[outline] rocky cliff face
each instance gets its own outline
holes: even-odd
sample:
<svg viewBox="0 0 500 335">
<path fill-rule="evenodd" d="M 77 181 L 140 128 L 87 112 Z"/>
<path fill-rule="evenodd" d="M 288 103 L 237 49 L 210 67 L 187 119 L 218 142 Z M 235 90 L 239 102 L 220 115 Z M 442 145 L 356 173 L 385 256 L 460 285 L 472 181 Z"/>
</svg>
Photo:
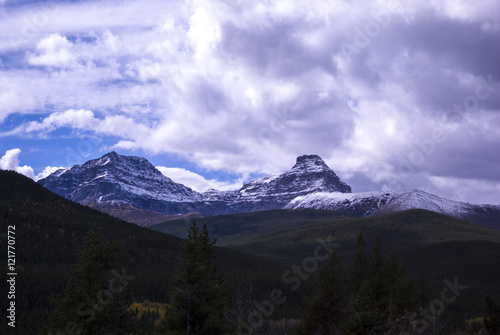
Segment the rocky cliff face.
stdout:
<svg viewBox="0 0 500 335">
<path fill-rule="evenodd" d="M 220 192 L 212 190 L 203 194 L 205 201 L 209 203 L 205 210 L 209 215 L 218 214 L 224 214 L 283 208 L 293 199 L 300 196 L 317 192 L 338 192 L 347 193 L 351 192 L 351 188 L 346 184 L 342 182 L 338 176 L 330 169 L 320 157 L 316 155 L 304 155 L 297 158 L 297 162 L 290 170 L 266 176 L 257 180 L 246 183 L 240 190 L 231 192 Z"/>
<path fill-rule="evenodd" d="M 144 158 L 131 156 L 124 156 L 111 152 L 98 159 L 89 161 L 82 165 L 76 165 L 66 169 L 57 171 L 46 178 L 39 181 L 39 183 L 58 194 L 81 204 L 93 206 L 105 202 L 123 202 L 142 209 L 148 209 L 169 214 L 185 213 L 194 211 L 195 207 L 194 203 L 202 200 L 201 195 L 186 186 L 174 182 L 159 171 L 148 161 Z"/>
<path fill-rule="evenodd" d="M 100 203 L 113 202 L 124 202 L 138 208 L 158 211 L 165 214 L 184 214 L 195 211 L 210 215 L 223 214 L 282 208 L 296 197 L 316 192 L 350 192 L 351 188 L 340 180 L 318 155 L 306 155 L 298 157 L 296 163 L 291 170 L 275 174 L 247 183 L 239 191 L 223 191 L 211 190 L 201 194 L 181 184 L 176 183 L 162 174 L 144 158 L 124 156 L 111 152 L 98 159 L 89 161 L 82 165 L 76 165 L 66 169 L 57 171 L 39 182 L 50 190 L 76 202 L 100 208 L 107 208 Z"/>
<path fill-rule="evenodd" d="M 245 184 L 239 192 L 244 197 L 277 196 L 291 200 L 298 196 L 318 192 L 332 192 L 351 193 L 351 187 L 341 181 L 334 171 L 330 169 L 320 157 L 316 155 L 304 155 L 297 158 L 296 164 L 289 170 L 281 173 L 270 175 L 249 183 Z"/>
</svg>

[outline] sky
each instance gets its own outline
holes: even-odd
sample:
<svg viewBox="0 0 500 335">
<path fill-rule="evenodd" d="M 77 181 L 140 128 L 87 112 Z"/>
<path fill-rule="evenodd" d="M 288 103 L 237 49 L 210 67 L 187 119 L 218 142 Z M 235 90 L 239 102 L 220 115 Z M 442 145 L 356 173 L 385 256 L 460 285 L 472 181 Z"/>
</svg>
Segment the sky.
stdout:
<svg viewBox="0 0 500 335">
<path fill-rule="evenodd" d="M 199 191 L 214 188 L 223 190 L 238 189 L 245 181 L 291 168 L 300 154 L 318 154 L 355 192 L 420 189 L 447 198 L 474 203 L 500 204 L 500 1 L 431 0 L 379 1 L 192 0 L 180 1 L 152 0 L 46 1 L 0 0 L 0 168 L 16 170 L 37 180 L 60 168 L 82 163 L 113 150 L 121 154 L 145 157 L 169 177 Z"/>
</svg>

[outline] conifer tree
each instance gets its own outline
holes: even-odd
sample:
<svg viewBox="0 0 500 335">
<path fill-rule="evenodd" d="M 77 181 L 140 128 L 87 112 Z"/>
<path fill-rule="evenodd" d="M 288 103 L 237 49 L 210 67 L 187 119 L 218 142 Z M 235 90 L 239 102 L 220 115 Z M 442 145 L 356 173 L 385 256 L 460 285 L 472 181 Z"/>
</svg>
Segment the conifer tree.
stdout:
<svg viewBox="0 0 500 335">
<path fill-rule="evenodd" d="M 383 256 L 383 248 L 381 238 L 379 233 L 376 234 L 373 253 L 369 261 L 367 271 L 367 277 L 364 283 L 372 285 L 375 300 L 379 309 L 384 310 L 387 305 L 391 288 L 391 281 L 390 283 L 391 276 L 385 260 Z"/>
<path fill-rule="evenodd" d="M 391 329 L 390 333 L 395 333 L 399 334 L 409 326 L 411 312 L 414 308 L 414 296 L 413 279 L 406 274 L 406 266 L 404 260 L 399 261 L 401 262 L 397 262 L 397 268 L 390 292 L 388 311 L 388 323 Z M 389 263 L 391 263 L 390 259 Z"/>
<path fill-rule="evenodd" d="M 135 277 L 126 274 L 123 259 L 119 260 L 117 252 L 118 243 L 106 243 L 101 231 L 97 232 L 90 231 L 84 239 L 83 246 L 79 252 L 77 262 L 74 266 L 62 298 L 50 297 L 54 308 L 47 321 L 40 329 L 40 334 L 61 334 L 72 333 L 97 335 L 102 334 L 137 334 L 137 323 L 134 312 L 128 310 L 133 301 L 133 297 L 128 286 Z"/>
<path fill-rule="evenodd" d="M 353 263 L 351 271 L 351 281 L 350 279 L 351 287 L 351 292 L 358 292 L 362 284 L 366 274 L 367 262 L 367 257 L 365 249 L 366 245 L 363 236 L 362 232 L 360 232 L 357 238 L 356 243 L 356 249 L 353 255 Z"/>
<path fill-rule="evenodd" d="M 203 226 L 203 232 L 199 232 L 197 225 L 194 221 L 187 238 L 182 245 L 183 250 L 179 257 L 179 262 L 177 272 L 174 277 L 174 287 L 170 295 L 170 303 L 171 307 L 167 312 L 165 317 L 158 329 L 158 334 L 193 334 L 216 335 L 230 332 L 230 328 L 224 318 L 224 310 L 229 302 L 228 296 L 223 277 L 218 271 L 218 266 L 215 262 L 216 254 L 213 247 L 217 240 L 210 240 L 206 225 Z"/>
<path fill-rule="evenodd" d="M 389 276 L 382 252 L 382 242 L 379 234 L 377 234 L 375 240 L 373 253 L 368 262 L 367 271 L 354 303 L 354 314 L 344 327 L 345 334 L 383 334 L 387 327 L 387 306 L 390 289 Z"/>
<path fill-rule="evenodd" d="M 399 263 L 394 285 L 393 289 L 391 291 L 391 295 L 393 302 L 395 315 L 399 316 L 406 312 L 406 313 L 413 309 L 413 279 L 407 276 L 406 270 L 406 266 L 404 260 L 401 260 Z"/>
<path fill-rule="evenodd" d="M 301 322 L 297 329 L 297 334 L 301 335 L 320 334 L 337 334 L 344 319 L 345 310 L 347 305 L 348 291 L 346 276 L 343 266 L 337 254 L 334 250 L 320 272 L 316 282 L 317 292 L 305 312 Z"/>
<path fill-rule="evenodd" d="M 422 307 L 428 304 L 429 297 L 429 292 L 428 283 L 424 273 L 422 272 L 421 272 L 416 280 L 415 285 L 415 289 L 414 306 L 418 307 Z"/>
</svg>

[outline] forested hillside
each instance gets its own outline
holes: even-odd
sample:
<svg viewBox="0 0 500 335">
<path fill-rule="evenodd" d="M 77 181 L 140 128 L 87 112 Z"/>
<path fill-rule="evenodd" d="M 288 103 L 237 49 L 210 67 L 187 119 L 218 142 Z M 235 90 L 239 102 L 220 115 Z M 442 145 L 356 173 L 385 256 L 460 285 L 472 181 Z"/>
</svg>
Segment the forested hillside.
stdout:
<svg viewBox="0 0 500 335">
<path fill-rule="evenodd" d="M 368 249 L 372 248 L 376 233 L 380 234 L 384 246 L 383 252 L 386 257 L 394 250 L 405 260 L 408 274 L 417 278 L 420 273 L 424 273 L 429 282 L 430 294 L 438 296 L 443 287 L 443 280 L 450 280 L 457 277 L 469 287 L 454 304 L 447 308 L 459 321 L 483 315 L 487 310 L 484 301 L 486 295 L 491 295 L 500 302 L 500 231 L 425 210 L 411 210 L 373 218 L 346 218 L 337 212 L 305 210 L 284 211 L 278 210 L 200 218 L 196 220 L 200 224 L 206 224 L 211 235 L 220 239 L 225 246 L 251 254 L 268 258 L 284 264 L 298 264 L 311 255 L 318 242 L 318 238 L 329 239 L 338 244 L 336 250 L 339 257 L 347 269 L 351 266 L 353 253 L 356 247 L 355 240 L 360 231 L 364 234 Z M 163 231 L 181 235 L 187 230 L 180 221 L 170 221 L 151 227 Z"/>
<path fill-rule="evenodd" d="M 168 303 L 168 292 L 171 288 L 171 281 L 177 266 L 177 256 L 181 248 L 181 239 L 134 225 L 114 218 L 85 206 L 74 203 L 59 196 L 19 174 L 9 171 L 0 171 L 0 232 L 5 233 L 8 225 L 16 225 L 16 243 L 17 293 L 16 297 L 17 323 L 16 331 L 20 334 L 35 334 L 39 321 L 45 319 L 49 312 L 49 293 L 62 294 L 76 259 L 76 251 L 81 247 L 84 237 L 88 231 L 101 229 L 106 240 L 111 241 L 115 238 L 122 242 L 127 265 L 126 272 L 136 277 L 131 284 L 136 291 L 136 300 L 140 302 L 147 300 Z M 230 282 L 241 283 L 252 281 L 254 297 L 267 296 L 270 291 L 281 284 L 280 277 L 285 267 L 258 257 L 249 256 L 240 252 L 216 248 L 219 252 L 218 260 L 221 270 Z M 2 281 L 0 293 L 3 298 L 7 296 L 7 285 Z M 0 313 L 2 319 L 6 318 L 6 306 L 2 306 Z M 0 262 L 7 265 L 6 253 L 2 252 Z M 6 323 L 2 321 L 0 333 L 4 334 L 7 329 Z M 0 239 L 2 248 L 6 248 L 6 239 Z M 291 307 L 299 312 L 296 304 L 291 300 Z"/>
</svg>

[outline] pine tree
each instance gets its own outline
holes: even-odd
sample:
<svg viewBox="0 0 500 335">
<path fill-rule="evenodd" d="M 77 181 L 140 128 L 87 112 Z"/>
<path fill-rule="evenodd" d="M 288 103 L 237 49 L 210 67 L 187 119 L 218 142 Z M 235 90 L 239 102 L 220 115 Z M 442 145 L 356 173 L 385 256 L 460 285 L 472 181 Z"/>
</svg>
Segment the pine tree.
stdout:
<svg viewBox="0 0 500 335">
<path fill-rule="evenodd" d="M 228 295 L 222 275 L 218 273 L 218 266 L 215 262 L 216 254 L 213 247 L 217 240 L 210 240 L 206 225 L 203 226 L 203 232 L 199 232 L 197 225 L 194 221 L 187 238 L 182 244 L 183 250 L 180 256 L 177 272 L 174 277 L 174 287 L 170 295 L 170 303 L 171 307 L 158 329 L 159 334 L 207 334 L 223 334 L 230 331 L 228 324 L 224 319 L 224 310 L 229 302 Z"/>
<path fill-rule="evenodd" d="M 383 248 L 381 238 L 379 233 L 377 233 L 372 256 L 370 258 L 367 271 L 367 282 L 373 286 L 374 298 L 379 309 L 383 311 L 387 307 L 391 288 L 391 276 L 385 260 L 383 256 Z"/>
<path fill-rule="evenodd" d="M 363 238 L 363 234 L 360 232 L 357 238 L 356 243 L 356 250 L 353 256 L 353 263 L 351 273 L 351 281 L 350 279 L 351 287 L 351 292 L 353 293 L 358 292 L 362 284 L 366 274 L 367 262 L 367 257 L 365 249 L 366 245 Z"/>
<path fill-rule="evenodd" d="M 404 260 L 400 260 L 395 280 L 394 286 L 392 290 L 392 296 L 394 307 L 395 315 L 399 316 L 406 312 L 408 312 L 413 309 L 413 279 L 407 276 L 406 270 L 406 266 Z"/>
<path fill-rule="evenodd" d="M 421 272 L 416 280 L 415 285 L 415 291 L 414 306 L 419 307 L 423 307 L 427 305 L 428 304 L 429 296 L 429 292 L 428 283 L 424 273 L 422 272 Z"/>
<path fill-rule="evenodd" d="M 129 308 L 133 301 L 133 297 L 128 286 L 135 276 L 126 275 L 123 260 L 118 259 L 118 242 L 112 244 L 105 242 L 101 231 L 97 232 L 90 231 L 84 239 L 82 248 L 79 252 L 77 262 L 74 266 L 62 298 L 51 297 L 51 304 L 55 307 L 44 326 L 40 327 L 41 334 L 47 334 L 72 333 L 97 335 L 102 334 L 136 334 L 137 322 L 135 315 Z"/>
<path fill-rule="evenodd" d="M 406 274 L 406 266 L 404 260 L 397 263 L 397 269 L 390 293 L 389 304 L 388 308 L 389 316 L 388 322 L 391 328 L 391 332 L 400 333 L 409 326 L 411 312 L 414 308 L 414 299 L 413 279 Z"/>
<path fill-rule="evenodd" d="M 500 335 L 500 306 L 495 304 L 492 298 L 488 296 L 487 298 L 486 296 L 486 304 L 488 312 L 488 317 L 484 318 L 484 322 L 486 330 L 488 331 L 490 335 Z"/>
<path fill-rule="evenodd" d="M 340 325 L 343 321 L 348 297 L 348 290 L 345 272 L 337 254 L 333 251 L 328 260 L 320 271 L 316 282 L 317 292 L 303 315 L 302 320 L 297 329 L 297 334 L 301 335 L 320 334 L 338 334 Z"/>
<path fill-rule="evenodd" d="M 347 334 L 381 334 L 386 330 L 388 314 L 387 310 L 388 298 L 390 291 L 389 275 L 385 261 L 382 253 L 383 249 L 380 235 L 377 233 L 374 246 L 373 253 L 369 260 L 365 276 L 354 303 L 354 314 L 350 320 L 344 325 L 344 332 Z"/>
</svg>

